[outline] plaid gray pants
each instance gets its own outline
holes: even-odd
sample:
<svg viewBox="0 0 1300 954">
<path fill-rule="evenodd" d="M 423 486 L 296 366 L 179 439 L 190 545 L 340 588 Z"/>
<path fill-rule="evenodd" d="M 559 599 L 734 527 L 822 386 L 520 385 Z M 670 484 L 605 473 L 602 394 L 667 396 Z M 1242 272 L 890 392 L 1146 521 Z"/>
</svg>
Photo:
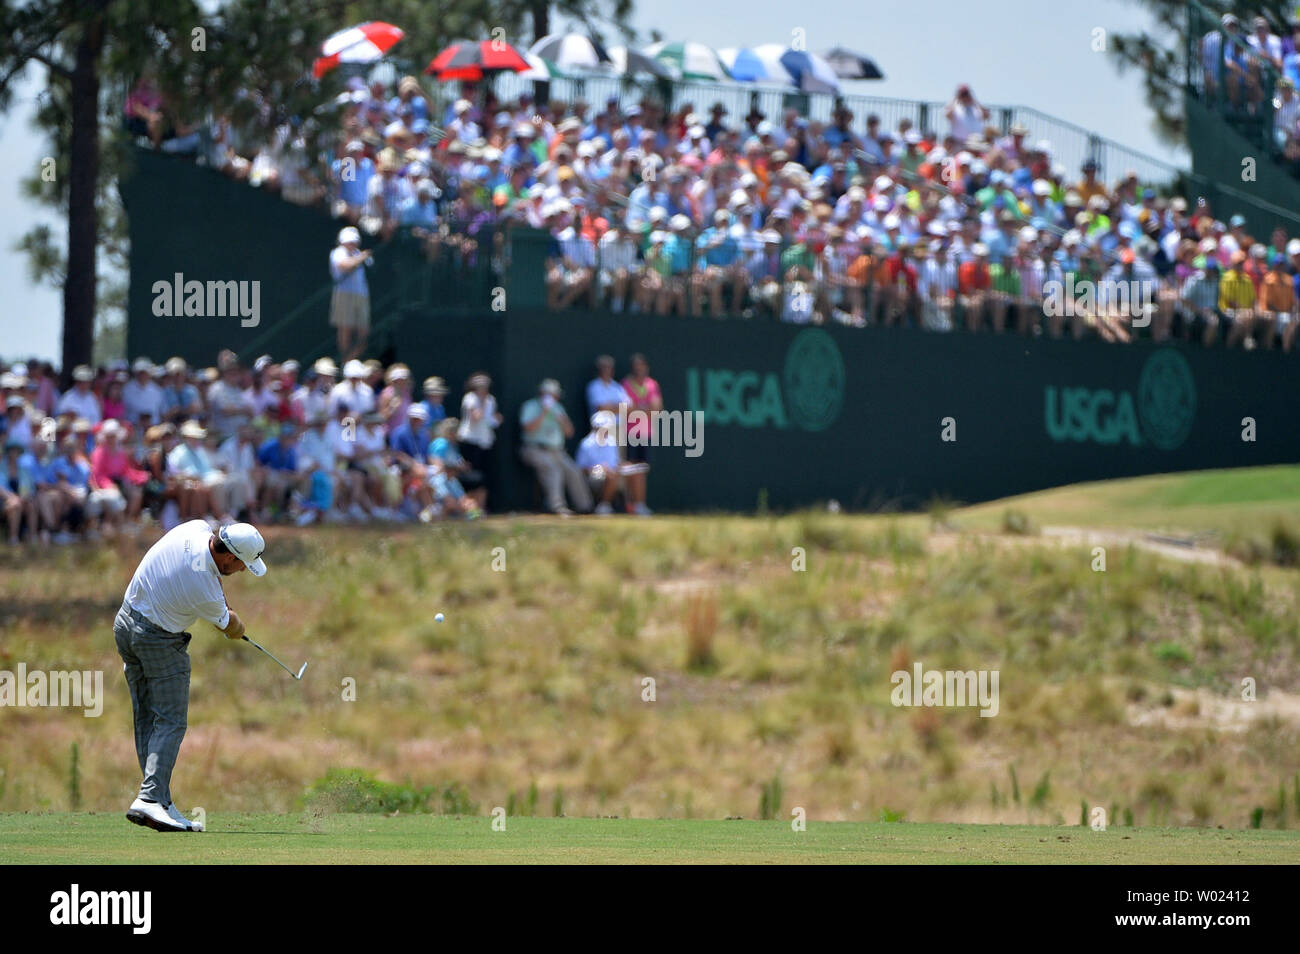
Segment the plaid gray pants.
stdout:
<svg viewBox="0 0 1300 954">
<path fill-rule="evenodd" d="M 117 649 L 124 662 L 124 671 L 132 701 L 135 743 L 143 780 L 138 797 L 171 805 L 170 779 L 187 726 L 191 665 L 187 649 L 191 634 L 167 632 L 124 603 L 115 618 L 114 632 Z"/>
</svg>

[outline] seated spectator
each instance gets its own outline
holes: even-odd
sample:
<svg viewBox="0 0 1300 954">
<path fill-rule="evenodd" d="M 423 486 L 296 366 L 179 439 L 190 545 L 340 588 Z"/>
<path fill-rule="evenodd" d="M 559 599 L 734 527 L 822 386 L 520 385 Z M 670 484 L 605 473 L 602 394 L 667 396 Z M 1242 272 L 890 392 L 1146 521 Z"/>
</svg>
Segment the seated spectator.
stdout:
<svg viewBox="0 0 1300 954">
<path fill-rule="evenodd" d="M 90 457 L 91 467 L 91 484 L 100 496 L 106 518 L 106 529 L 124 529 L 133 534 L 137 527 L 136 522 L 141 512 L 144 486 L 149 475 L 138 467 L 127 450 L 120 445 L 124 430 L 116 420 L 109 419 L 99 429 L 96 446 Z"/>
<path fill-rule="evenodd" d="M 1189 333 L 1199 331 L 1202 344 L 1209 348 L 1214 342 L 1223 316 L 1219 310 L 1219 269 L 1217 259 L 1212 255 L 1199 257 L 1194 260 L 1195 272 L 1184 282 L 1180 296 L 1181 304 L 1190 316 Z"/>
<path fill-rule="evenodd" d="M 1244 272 L 1243 266 L 1247 257 L 1245 252 L 1239 250 L 1231 254 L 1230 266 L 1221 276 L 1219 286 L 1219 309 L 1228 327 L 1225 338 L 1226 345 L 1231 348 L 1242 342 L 1246 348 L 1253 347 L 1254 343 L 1250 336 L 1254 328 L 1256 298 L 1254 285 Z"/>
<path fill-rule="evenodd" d="M 35 460 L 20 443 L 9 439 L 4 445 L 3 455 L 0 459 L 0 515 L 6 522 L 9 545 L 18 545 L 23 527 L 26 526 L 28 543 L 38 539 L 38 522 Z M 40 538 L 48 542 L 48 536 Z"/>
<path fill-rule="evenodd" d="M 435 437 L 428 446 L 427 459 L 437 459 L 448 477 L 456 479 L 480 511 L 486 508 L 487 492 L 483 477 L 460 452 L 457 439 L 458 419 L 448 418 L 438 424 L 434 431 Z"/>
<path fill-rule="evenodd" d="M 560 401 L 561 390 L 557 381 L 548 378 L 540 382 L 538 396 L 527 401 L 522 407 L 520 420 L 523 431 L 523 441 L 520 456 L 536 473 L 543 492 L 544 504 L 550 512 L 563 516 L 570 516 L 575 512 L 566 505 L 565 491 L 577 511 L 586 513 L 592 509 L 592 499 L 583 474 L 565 451 L 565 440 L 573 436 L 573 426 Z"/>
<path fill-rule="evenodd" d="M 57 415 L 69 414 L 84 421 L 91 426 L 99 424 L 103 419 L 100 400 L 91 389 L 91 384 L 95 379 L 95 372 L 85 364 L 75 368 L 72 375 L 74 386 L 64 393 L 58 402 L 55 411 Z"/>
<path fill-rule="evenodd" d="M 229 496 L 225 474 L 215 463 L 205 443 L 208 437 L 208 431 L 194 421 L 187 421 L 180 429 L 181 442 L 168 455 L 168 472 L 179 479 L 190 494 L 190 514 L 182 514 L 183 519 L 191 519 L 197 509 L 208 523 L 226 524 L 236 522 L 229 509 Z M 213 517 L 214 512 L 221 514 L 220 519 Z"/>
<path fill-rule="evenodd" d="M 1289 353 L 1294 342 L 1296 299 L 1291 275 L 1285 269 L 1285 257 L 1279 253 L 1273 256 L 1270 267 L 1261 284 L 1257 317 L 1258 325 L 1255 331 L 1257 343 L 1265 349 L 1271 349 L 1277 341 L 1285 352 Z"/>
<path fill-rule="evenodd" d="M 622 463 L 615 431 L 617 424 L 617 415 L 607 410 L 594 412 L 590 419 L 591 431 L 580 443 L 575 459 L 576 466 L 585 474 L 592 495 L 598 502 L 593 513 L 603 516 L 614 514 L 614 502 L 621 488 L 621 471 Z"/>
<path fill-rule="evenodd" d="M 437 376 L 432 376 L 425 379 L 422 386 L 424 397 L 423 404 L 428 414 L 428 424 L 435 427 L 448 416 L 443 402 L 448 391 L 443 379 Z"/>
<path fill-rule="evenodd" d="M 298 429 L 296 425 L 287 422 L 281 425 L 278 436 L 266 440 L 258 450 L 257 460 L 263 469 L 262 499 L 259 507 L 271 517 L 286 516 L 296 519 L 301 515 L 302 507 L 301 479 L 297 461 L 297 447 Z"/>
<path fill-rule="evenodd" d="M 241 425 L 235 434 L 220 445 L 213 461 L 226 475 L 226 485 L 229 496 L 229 511 L 239 520 L 245 522 L 260 522 L 262 517 L 258 506 L 262 496 L 263 470 L 257 459 L 259 431 L 251 424 Z"/>
</svg>

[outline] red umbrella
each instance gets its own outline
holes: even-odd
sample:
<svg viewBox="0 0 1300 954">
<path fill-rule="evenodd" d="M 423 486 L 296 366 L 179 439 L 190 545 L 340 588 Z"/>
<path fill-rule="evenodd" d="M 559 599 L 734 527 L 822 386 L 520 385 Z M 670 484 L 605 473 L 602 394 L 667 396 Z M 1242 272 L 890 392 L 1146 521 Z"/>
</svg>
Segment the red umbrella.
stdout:
<svg viewBox="0 0 1300 954">
<path fill-rule="evenodd" d="M 334 34 L 322 44 L 322 55 L 313 62 L 313 74 L 319 78 L 342 62 L 355 63 L 370 63 L 380 59 L 405 35 L 401 29 L 391 24 L 376 21 L 363 23 Z"/>
<path fill-rule="evenodd" d="M 466 42 L 455 43 L 440 52 L 425 69 L 426 73 L 435 75 L 439 81 L 462 80 L 479 80 L 487 73 L 508 71 L 517 73 L 527 71 L 530 67 L 522 53 L 509 44 L 498 40 L 484 40 L 476 43 Z"/>
</svg>

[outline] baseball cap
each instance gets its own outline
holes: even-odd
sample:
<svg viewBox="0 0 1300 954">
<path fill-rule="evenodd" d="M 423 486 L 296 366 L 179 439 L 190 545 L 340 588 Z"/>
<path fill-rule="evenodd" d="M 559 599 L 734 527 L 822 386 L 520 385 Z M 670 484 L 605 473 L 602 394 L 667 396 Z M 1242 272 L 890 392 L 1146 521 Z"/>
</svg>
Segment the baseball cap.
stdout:
<svg viewBox="0 0 1300 954">
<path fill-rule="evenodd" d="M 339 245 L 354 244 L 360 244 L 361 238 L 359 230 L 354 227 L 348 226 L 339 231 L 337 241 Z"/>
<path fill-rule="evenodd" d="M 237 523 L 220 528 L 218 536 L 222 543 L 245 564 L 250 573 L 258 577 L 264 576 L 268 570 L 262 557 L 265 547 L 265 542 L 259 531 L 249 523 Z"/>
</svg>

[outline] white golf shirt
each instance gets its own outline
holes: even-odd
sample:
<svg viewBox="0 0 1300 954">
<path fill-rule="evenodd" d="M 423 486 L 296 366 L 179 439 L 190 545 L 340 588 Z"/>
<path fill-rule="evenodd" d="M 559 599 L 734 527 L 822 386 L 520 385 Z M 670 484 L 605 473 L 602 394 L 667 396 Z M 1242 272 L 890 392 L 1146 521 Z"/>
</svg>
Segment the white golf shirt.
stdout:
<svg viewBox="0 0 1300 954">
<path fill-rule="evenodd" d="M 229 624 L 230 613 L 220 581 L 220 575 L 208 546 L 213 532 L 204 520 L 190 520 L 169 531 L 149 549 L 139 565 L 126 592 L 125 602 L 166 632 L 183 633 L 201 617 L 222 629 Z"/>
</svg>

